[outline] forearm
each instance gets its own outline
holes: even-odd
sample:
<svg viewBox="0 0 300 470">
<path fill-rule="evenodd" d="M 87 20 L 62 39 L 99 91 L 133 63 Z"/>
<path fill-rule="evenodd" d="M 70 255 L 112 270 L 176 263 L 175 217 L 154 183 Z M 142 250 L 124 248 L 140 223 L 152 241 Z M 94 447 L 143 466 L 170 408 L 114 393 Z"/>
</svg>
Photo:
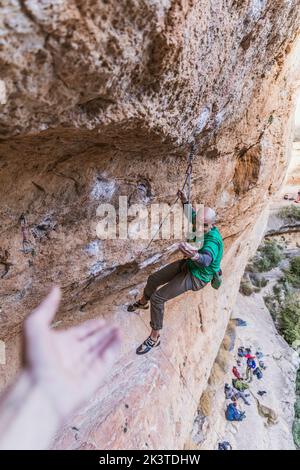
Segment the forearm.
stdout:
<svg viewBox="0 0 300 470">
<path fill-rule="evenodd" d="M 197 253 L 192 259 L 194 262 L 200 266 L 204 266 L 206 267 L 210 265 L 212 261 L 212 258 L 210 254 L 206 252 L 204 253 Z"/>
<path fill-rule="evenodd" d="M 0 399 L 0 450 L 35 449 L 46 449 L 48 448 L 57 429 L 62 421 L 62 418 L 54 408 L 51 402 L 38 383 L 35 383 L 27 371 L 23 371 L 17 379 L 15 383 L 10 387 Z"/>
</svg>

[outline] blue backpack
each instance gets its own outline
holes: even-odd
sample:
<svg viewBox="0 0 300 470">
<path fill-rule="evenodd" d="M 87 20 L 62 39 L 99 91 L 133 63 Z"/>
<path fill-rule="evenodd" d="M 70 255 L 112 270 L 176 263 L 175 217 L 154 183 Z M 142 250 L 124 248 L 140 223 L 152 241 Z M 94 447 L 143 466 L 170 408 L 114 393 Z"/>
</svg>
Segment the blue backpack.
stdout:
<svg viewBox="0 0 300 470">
<path fill-rule="evenodd" d="M 262 379 L 263 375 L 261 369 L 257 367 L 254 371 L 253 374 L 256 375 L 257 379 Z"/>
<path fill-rule="evenodd" d="M 248 358 L 247 360 L 247 364 L 248 368 L 256 369 L 256 363 L 254 359 Z"/>
<path fill-rule="evenodd" d="M 226 419 L 229 421 L 242 421 L 245 417 L 245 412 L 240 412 L 232 403 L 228 405 L 225 413 Z"/>
</svg>

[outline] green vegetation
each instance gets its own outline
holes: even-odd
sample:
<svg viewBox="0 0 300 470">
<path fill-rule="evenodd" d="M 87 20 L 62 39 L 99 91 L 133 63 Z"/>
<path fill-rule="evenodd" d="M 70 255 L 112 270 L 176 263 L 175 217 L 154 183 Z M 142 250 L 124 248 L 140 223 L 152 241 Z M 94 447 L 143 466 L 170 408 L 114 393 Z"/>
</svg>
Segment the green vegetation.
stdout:
<svg viewBox="0 0 300 470">
<path fill-rule="evenodd" d="M 264 302 L 270 313 L 273 319 L 274 320 L 275 320 L 277 311 L 276 306 L 277 308 L 277 303 L 275 297 L 270 295 L 268 295 L 263 297 L 264 301 Z"/>
<path fill-rule="evenodd" d="M 295 408 L 295 417 L 293 425 L 293 433 L 294 441 L 299 450 L 300 448 L 300 370 L 299 368 L 297 373 L 296 388 L 296 400 L 294 410 Z"/>
<path fill-rule="evenodd" d="M 288 282 L 292 287 L 296 288 L 300 288 L 300 256 L 298 256 L 291 259 L 290 264 L 288 269 L 284 270 L 284 280 Z"/>
<path fill-rule="evenodd" d="M 300 345 L 300 293 L 289 293 L 286 297 L 282 308 L 280 312 L 280 322 L 283 335 L 285 339 L 291 346 L 295 348 Z"/>
<path fill-rule="evenodd" d="M 278 296 L 282 290 L 282 288 L 277 284 L 276 283 L 273 287 L 273 291 L 275 296 Z"/>
<path fill-rule="evenodd" d="M 258 275 L 251 275 L 250 273 L 250 279 L 252 284 L 256 287 L 260 289 L 265 287 L 268 283 L 269 281 L 264 277 L 262 277 Z"/>
<path fill-rule="evenodd" d="M 295 349 L 300 345 L 300 292 L 290 288 L 290 286 L 280 282 L 273 287 L 273 295 L 268 295 L 264 297 L 264 302 L 273 318 L 278 329 L 287 342 Z"/>
<path fill-rule="evenodd" d="M 272 240 L 266 240 L 258 249 L 258 251 L 252 261 L 252 266 L 256 272 L 266 272 L 278 266 L 278 265 L 282 259 L 282 248 L 276 241 Z"/>
<path fill-rule="evenodd" d="M 300 346 L 300 291 L 292 289 L 284 283 L 279 283 L 273 287 L 274 295 L 271 295 L 264 297 L 265 304 L 270 312 L 277 328 L 291 347 L 297 350 Z M 296 385 L 295 417 L 293 425 L 293 437 L 296 446 L 300 449 L 300 369 L 298 369 Z"/>
<path fill-rule="evenodd" d="M 295 222 L 300 221 L 300 207 L 296 205 L 291 205 L 281 208 L 277 214 L 279 217 L 290 222 Z"/>
</svg>

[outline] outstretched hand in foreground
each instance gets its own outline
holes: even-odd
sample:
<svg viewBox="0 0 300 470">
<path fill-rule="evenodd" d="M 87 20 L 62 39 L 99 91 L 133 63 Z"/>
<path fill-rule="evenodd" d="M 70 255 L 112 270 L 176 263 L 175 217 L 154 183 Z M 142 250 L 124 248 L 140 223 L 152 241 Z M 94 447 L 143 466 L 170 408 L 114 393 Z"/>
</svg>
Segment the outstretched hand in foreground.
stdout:
<svg viewBox="0 0 300 470">
<path fill-rule="evenodd" d="M 57 428 L 69 415 L 93 394 L 102 383 L 107 373 L 111 368 L 115 360 L 120 344 L 118 330 L 99 319 L 90 320 L 79 325 L 65 330 L 57 330 L 50 327 L 52 321 L 58 308 L 61 296 L 59 288 L 55 287 L 43 301 L 25 320 L 24 331 L 25 350 L 24 355 L 24 368 L 14 385 L 0 397 L 0 449 L 38 449 L 48 447 Z"/>
</svg>

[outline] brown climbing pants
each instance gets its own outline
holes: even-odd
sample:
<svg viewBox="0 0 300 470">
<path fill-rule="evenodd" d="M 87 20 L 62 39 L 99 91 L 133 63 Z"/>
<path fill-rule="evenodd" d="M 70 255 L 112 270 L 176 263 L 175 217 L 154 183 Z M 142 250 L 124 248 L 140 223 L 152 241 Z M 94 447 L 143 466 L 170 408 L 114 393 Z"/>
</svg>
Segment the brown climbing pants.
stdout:
<svg viewBox="0 0 300 470">
<path fill-rule="evenodd" d="M 163 325 L 164 307 L 165 302 L 189 290 L 197 291 L 207 285 L 205 283 L 191 274 L 188 268 L 187 260 L 183 259 L 172 263 L 157 271 L 150 275 L 144 290 L 144 296 L 148 301 L 150 298 L 151 314 L 150 326 L 155 330 L 161 330 Z M 162 286 L 158 290 L 158 286 Z"/>
</svg>

